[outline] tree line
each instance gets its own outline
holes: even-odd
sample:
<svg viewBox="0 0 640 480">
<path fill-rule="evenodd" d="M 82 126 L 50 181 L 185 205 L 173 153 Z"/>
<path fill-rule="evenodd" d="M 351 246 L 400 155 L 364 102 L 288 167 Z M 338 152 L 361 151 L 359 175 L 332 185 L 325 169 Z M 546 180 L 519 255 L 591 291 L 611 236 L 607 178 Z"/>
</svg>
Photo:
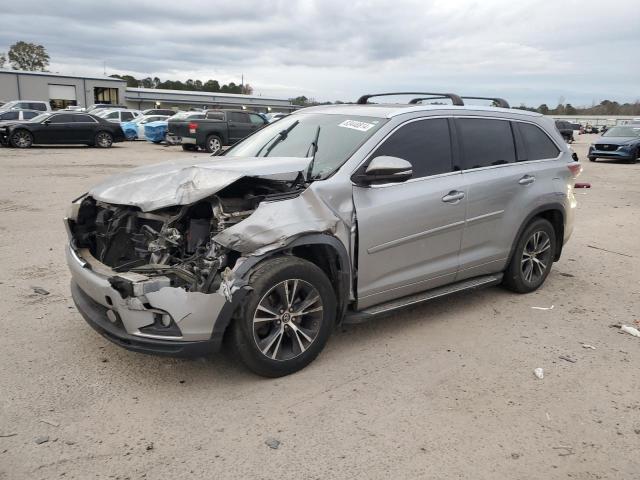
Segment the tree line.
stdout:
<svg viewBox="0 0 640 480">
<path fill-rule="evenodd" d="M 567 115 L 571 116 L 594 115 L 640 115 L 640 101 L 637 100 L 632 103 L 625 103 L 621 104 L 615 101 L 604 100 L 601 102 L 588 107 L 575 107 L 568 103 L 559 103 L 555 108 L 551 108 L 546 104 L 542 104 L 536 108 L 527 107 L 523 104 L 513 108 L 537 112 L 546 115 Z"/>
<path fill-rule="evenodd" d="M 177 80 L 169 80 L 163 81 L 157 77 L 149 77 L 138 79 L 130 75 L 122 75 L 114 74 L 109 77 L 121 79 L 127 82 L 127 87 L 132 87 L 161 89 L 210 92 L 214 92 L 249 95 L 253 93 L 253 88 L 248 84 L 237 84 L 233 82 L 221 85 L 217 80 L 209 80 L 205 81 L 189 79 L 184 82 Z"/>
</svg>

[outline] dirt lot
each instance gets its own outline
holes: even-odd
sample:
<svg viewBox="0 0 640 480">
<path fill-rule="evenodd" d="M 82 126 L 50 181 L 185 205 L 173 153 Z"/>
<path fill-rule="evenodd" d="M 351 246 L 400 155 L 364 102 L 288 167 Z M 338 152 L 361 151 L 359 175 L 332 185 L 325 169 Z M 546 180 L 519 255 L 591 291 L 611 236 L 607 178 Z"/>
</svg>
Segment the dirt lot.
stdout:
<svg viewBox="0 0 640 480">
<path fill-rule="evenodd" d="M 168 359 L 127 352 L 107 342 L 84 323 L 71 302 L 63 251 L 66 237 L 61 220 L 70 201 L 105 176 L 130 167 L 194 154 L 141 142 L 121 144 L 107 151 L 83 147 L 36 148 L 26 151 L 0 149 L 0 326 L 0 479 L 177 478 L 314 478 L 543 479 L 628 479 L 640 477 L 640 338 L 620 333 L 608 325 L 640 321 L 640 164 L 586 163 L 581 180 L 593 183 L 593 189 L 580 191 L 576 230 L 543 289 L 525 297 L 494 288 L 437 301 L 381 320 L 336 331 L 323 354 L 308 368 L 287 378 L 269 380 L 255 377 L 225 355 L 199 360 Z M 583 161 L 591 136 L 582 136 L 574 147 Z M 537 367 L 544 367 L 545 378 L 539 381 L 532 372 Z M 32 287 L 45 288 L 50 295 L 35 294 Z M 264 442 L 281 441 L 276 450 Z"/>
</svg>

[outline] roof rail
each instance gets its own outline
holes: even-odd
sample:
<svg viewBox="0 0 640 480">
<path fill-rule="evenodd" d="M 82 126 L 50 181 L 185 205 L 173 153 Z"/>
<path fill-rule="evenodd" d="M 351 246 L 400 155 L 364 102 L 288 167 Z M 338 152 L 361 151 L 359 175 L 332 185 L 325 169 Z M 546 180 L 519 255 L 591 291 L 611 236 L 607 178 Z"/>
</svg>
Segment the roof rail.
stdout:
<svg viewBox="0 0 640 480">
<path fill-rule="evenodd" d="M 489 100 L 493 101 L 496 105 L 497 107 L 504 108 L 510 108 L 510 106 L 508 102 L 504 99 L 496 97 L 487 97 L 467 96 L 463 96 L 460 98 L 464 99 L 483 100 Z"/>
<path fill-rule="evenodd" d="M 450 97 L 442 96 L 431 96 L 429 97 L 418 97 L 413 99 L 409 101 L 409 104 L 417 104 L 422 101 L 427 100 L 432 100 L 445 99 Z"/>
<path fill-rule="evenodd" d="M 373 97 L 387 96 L 408 95 L 427 95 L 432 96 L 429 98 L 447 98 L 451 100 L 453 105 L 463 106 L 464 104 L 460 96 L 450 93 L 443 93 L 421 92 L 390 92 L 392 93 L 369 94 L 361 96 L 358 100 L 356 104 L 367 104 L 369 99 Z"/>
</svg>

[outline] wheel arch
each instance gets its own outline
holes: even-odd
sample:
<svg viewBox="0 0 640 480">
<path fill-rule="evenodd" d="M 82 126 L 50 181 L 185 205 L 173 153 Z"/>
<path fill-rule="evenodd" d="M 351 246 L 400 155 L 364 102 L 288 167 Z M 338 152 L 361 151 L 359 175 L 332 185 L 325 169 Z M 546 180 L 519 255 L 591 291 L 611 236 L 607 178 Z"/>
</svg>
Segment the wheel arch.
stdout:
<svg viewBox="0 0 640 480">
<path fill-rule="evenodd" d="M 250 287 L 249 280 L 252 272 L 265 261 L 277 257 L 289 255 L 307 260 L 322 269 L 328 277 L 334 288 L 337 304 L 336 323 L 342 322 L 350 299 L 351 283 L 351 266 L 347 250 L 340 240 L 331 235 L 319 233 L 312 233 L 298 237 L 284 246 L 261 255 L 248 257 L 233 273 Z M 240 294 L 218 320 L 214 326 L 213 335 L 218 338 L 222 338 L 238 308 L 240 308 L 246 291 L 242 289 L 235 293 Z"/>
<path fill-rule="evenodd" d="M 556 237 L 556 251 L 554 261 L 559 261 L 564 243 L 564 231 L 566 215 L 565 209 L 563 205 L 559 203 L 550 203 L 538 207 L 531 212 L 529 214 L 521 224 L 514 239 L 513 240 L 508 259 L 512 258 L 517 244 L 523 232 L 530 223 L 536 218 L 543 218 L 549 221 L 553 227 Z"/>
</svg>

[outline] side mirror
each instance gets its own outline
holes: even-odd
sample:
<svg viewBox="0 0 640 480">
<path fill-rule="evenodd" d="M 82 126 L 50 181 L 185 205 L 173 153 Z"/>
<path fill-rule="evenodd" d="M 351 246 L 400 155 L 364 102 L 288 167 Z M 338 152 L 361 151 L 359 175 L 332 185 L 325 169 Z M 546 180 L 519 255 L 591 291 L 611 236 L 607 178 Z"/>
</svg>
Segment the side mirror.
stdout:
<svg viewBox="0 0 640 480">
<path fill-rule="evenodd" d="M 358 173 L 351 178 L 356 184 L 366 186 L 376 183 L 387 183 L 404 182 L 412 177 L 412 167 L 411 163 L 401 158 L 389 156 L 378 156 L 371 161 L 363 173 Z"/>
<path fill-rule="evenodd" d="M 51 122 L 51 120 L 50 120 L 46 119 L 48 120 L 44 120 L 42 123 L 46 125 L 50 124 Z"/>
</svg>

